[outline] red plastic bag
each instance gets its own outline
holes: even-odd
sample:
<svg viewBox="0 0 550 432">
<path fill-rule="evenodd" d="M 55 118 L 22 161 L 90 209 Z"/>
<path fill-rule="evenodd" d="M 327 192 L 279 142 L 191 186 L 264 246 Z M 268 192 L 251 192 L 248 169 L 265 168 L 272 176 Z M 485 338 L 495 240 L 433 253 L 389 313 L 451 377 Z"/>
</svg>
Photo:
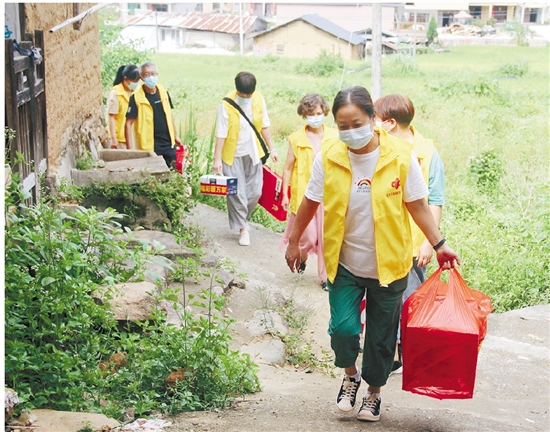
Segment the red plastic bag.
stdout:
<svg viewBox="0 0 550 432">
<path fill-rule="evenodd" d="M 187 158 L 188 156 L 188 151 L 187 146 L 183 145 L 179 146 L 179 144 L 176 148 L 176 160 L 175 158 L 176 166 L 176 171 L 180 173 L 183 173 L 183 171 L 188 162 Z"/>
<path fill-rule="evenodd" d="M 440 399 L 464 399 L 473 397 L 478 353 L 487 331 L 487 315 L 493 310 L 490 298 L 485 294 L 469 288 L 456 269 L 451 269 L 448 284 L 441 280 L 441 267 L 429 277 L 419 289 L 408 298 L 403 307 L 402 318 L 402 326 L 403 390 Z"/>
<path fill-rule="evenodd" d="M 283 197 L 282 190 L 282 177 L 275 172 L 267 165 L 263 165 L 263 182 L 262 193 L 257 204 L 259 204 L 278 220 L 284 222 L 287 218 L 287 213 L 281 205 Z M 289 198 L 290 196 L 290 187 L 289 189 Z"/>
</svg>

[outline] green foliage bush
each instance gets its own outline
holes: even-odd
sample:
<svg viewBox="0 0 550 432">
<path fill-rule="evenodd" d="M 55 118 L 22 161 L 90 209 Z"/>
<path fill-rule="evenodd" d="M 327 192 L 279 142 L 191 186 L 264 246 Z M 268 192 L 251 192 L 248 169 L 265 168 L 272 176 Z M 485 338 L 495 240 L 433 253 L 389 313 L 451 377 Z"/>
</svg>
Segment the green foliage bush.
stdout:
<svg viewBox="0 0 550 432">
<path fill-rule="evenodd" d="M 429 43 L 433 43 L 434 39 L 436 39 L 438 35 L 437 28 L 437 20 L 436 22 L 435 16 L 432 16 L 429 22 L 429 23 L 426 36 L 427 38 Z"/>
<path fill-rule="evenodd" d="M 486 150 L 476 156 L 471 158 L 469 165 L 469 173 L 471 178 L 478 187 L 484 190 L 488 190 L 493 191 L 498 188 L 498 186 L 503 174 L 503 170 L 502 163 L 498 155 L 492 150 Z"/>
<path fill-rule="evenodd" d="M 141 48 L 143 41 L 129 40 L 122 40 L 120 36 L 121 32 L 125 27 L 121 24 L 110 24 L 105 21 L 116 19 L 116 13 L 108 7 L 99 12 L 99 26 L 101 66 L 101 76 L 102 86 L 104 94 L 108 93 L 116 76 L 119 66 L 133 64 L 138 66 L 148 58 L 149 52 Z"/>
<path fill-rule="evenodd" d="M 413 57 L 402 54 L 396 54 L 389 57 L 384 63 L 384 75 L 395 77 L 400 77 L 420 75 L 421 73 Z"/>
<path fill-rule="evenodd" d="M 16 173 L 8 193 L 5 241 L 5 384 L 18 392 L 20 402 L 18 410 L 43 407 L 61 410 L 101 412 L 118 419 L 128 408 L 135 408 L 135 415 L 144 416 L 156 411 L 177 412 L 225 406 L 233 397 L 258 390 L 257 368 L 250 358 L 230 349 L 229 328 L 234 321 L 223 317 L 222 310 L 225 298 L 205 290 L 198 297 L 184 296 L 183 304 L 179 303 L 181 289 L 165 289 L 157 299 L 172 303 L 180 315 L 182 327 L 166 324 L 164 313 L 157 308 L 150 320 L 120 328 L 109 309 L 96 303 L 91 295 L 102 286 L 107 287 L 107 297 L 115 293 L 114 283 L 138 280 L 144 275 L 144 263 L 156 254 L 145 242 L 129 248 L 132 233 L 117 222 L 121 216 L 112 210 L 101 212 L 80 207 L 68 215 L 55 204 L 22 205 L 26 197 L 20 190 Z M 126 352 L 128 363 L 117 369 L 100 370 L 100 361 L 107 361 L 113 354 Z M 170 373 L 180 369 L 185 371 L 185 378 L 168 387 L 165 381 Z"/>
<path fill-rule="evenodd" d="M 195 201 L 191 197 L 190 177 L 182 175 L 176 172 L 171 171 L 169 180 L 162 181 L 153 176 L 140 183 L 133 184 L 119 183 L 95 183 L 90 186 L 82 188 L 82 196 L 84 199 L 88 197 L 97 197 L 116 202 L 126 203 L 123 208 L 116 209 L 133 219 L 139 216 L 139 211 L 135 201 L 136 197 L 143 196 L 149 198 L 165 211 L 172 225 L 176 226 L 180 224 L 185 214 L 195 205 Z"/>
<path fill-rule="evenodd" d="M 520 62 L 518 63 L 507 63 L 501 66 L 498 70 L 498 74 L 501 76 L 510 76 L 521 77 L 525 75 L 528 71 L 528 62 Z"/>
<path fill-rule="evenodd" d="M 310 75 L 316 77 L 323 77 L 330 76 L 343 68 L 344 62 L 340 54 L 330 54 L 325 50 L 323 49 L 316 59 L 312 62 L 302 62 L 296 65 L 295 72 L 298 74 Z"/>
</svg>

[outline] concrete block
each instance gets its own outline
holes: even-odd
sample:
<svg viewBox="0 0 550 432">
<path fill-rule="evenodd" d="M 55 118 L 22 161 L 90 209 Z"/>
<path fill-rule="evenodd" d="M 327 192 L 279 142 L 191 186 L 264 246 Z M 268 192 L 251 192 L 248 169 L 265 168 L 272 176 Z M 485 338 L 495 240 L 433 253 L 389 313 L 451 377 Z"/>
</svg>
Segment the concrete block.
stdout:
<svg viewBox="0 0 550 432">
<path fill-rule="evenodd" d="M 135 184 L 143 181 L 151 176 L 155 176 L 160 180 L 168 180 L 171 173 L 162 156 L 149 156 L 135 159 L 127 159 L 109 162 L 105 162 L 105 167 L 91 170 L 81 170 L 71 169 L 71 175 L 73 182 L 76 186 L 84 187 L 91 186 L 93 182 L 104 183 L 118 183 Z"/>
<path fill-rule="evenodd" d="M 142 150 L 111 149 L 102 149 L 99 153 L 99 158 L 106 162 L 111 162 L 125 160 L 129 160 L 145 158 L 150 157 L 155 157 L 156 155 L 154 152 Z"/>
</svg>

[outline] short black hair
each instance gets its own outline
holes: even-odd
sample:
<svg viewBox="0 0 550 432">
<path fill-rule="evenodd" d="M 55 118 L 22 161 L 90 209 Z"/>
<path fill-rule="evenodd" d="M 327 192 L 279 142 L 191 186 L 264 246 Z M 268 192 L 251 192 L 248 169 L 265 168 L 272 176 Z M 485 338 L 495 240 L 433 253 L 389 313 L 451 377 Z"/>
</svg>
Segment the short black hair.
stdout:
<svg viewBox="0 0 550 432">
<path fill-rule="evenodd" d="M 243 94 L 247 94 L 246 95 L 254 93 L 256 86 L 256 79 L 254 75 L 250 72 L 242 71 L 244 72 L 239 72 L 235 78 L 235 82 L 236 90 Z"/>
<path fill-rule="evenodd" d="M 340 108 L 346 105 L 352 104 L 357 106 L 371 118 L 374 116 L 374 106 L 370 94 L 364 87 L 358 86 L 346 88 L 338 92 L 333 103 L 332 112 L 335 119 L 336 115 Z"/>
</svg>

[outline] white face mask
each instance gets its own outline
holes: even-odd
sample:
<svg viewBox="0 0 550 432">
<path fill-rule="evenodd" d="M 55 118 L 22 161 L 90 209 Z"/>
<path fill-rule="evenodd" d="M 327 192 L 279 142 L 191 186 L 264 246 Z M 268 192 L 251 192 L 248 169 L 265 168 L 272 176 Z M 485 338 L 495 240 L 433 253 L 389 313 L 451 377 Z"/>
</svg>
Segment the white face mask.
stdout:
<svg viewBox="0 0 550 432">
<path fill-rule="evenodd" d="M 244 98 L 237 95 L 236 98 L 237 103 L 240 105 L 246 106 L 247 105 L 251 102 L 252 98 Z"/>
<path fill-rule="evenodd" d="M 371 130 L 370 124 L 357 128 L 346 130 L 339 130 L 339 139 L 345 143 L 350 149 L 356 150 L 362 148 L 368 144 L 373 137 L 373 133 Z"/>
<path fill-rule="evenodd" d="M 324 114 L 313 116 L 306 116 L 306 120 L 308 125 L 313 128 L 315 129 L 321 126 L 325 118 L 325 117 L 326 116 Z"/>
</svg>

